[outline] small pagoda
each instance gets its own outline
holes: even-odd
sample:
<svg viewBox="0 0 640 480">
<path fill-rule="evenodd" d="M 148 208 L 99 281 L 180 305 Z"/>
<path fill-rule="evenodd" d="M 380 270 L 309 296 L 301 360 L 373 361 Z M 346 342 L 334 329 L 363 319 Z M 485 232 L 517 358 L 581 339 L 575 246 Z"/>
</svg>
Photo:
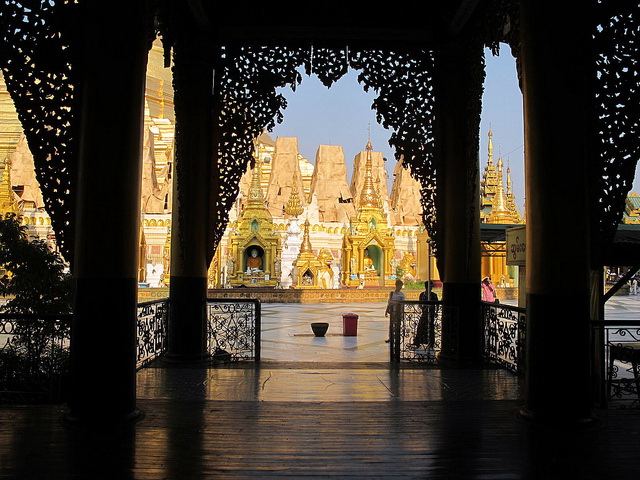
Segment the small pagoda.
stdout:
<svg viewBox="0 0 640 480">
<path fill-rule="evenodd" d="M 272 217 L 265 205 L 261 182 L 261 169 L 259 161 L 252 172 L 252 181 L 246 206 L 238 218 L 237 225 L 230 239 L 231 268 L 228 272 L 229 284 L 233 287 L 274 287 L 278 285 L 280 272 L 276 271 L 277 261 L 280 257 L 280 236 L 276 233 Z"/>
<path fill-rule="evenodd" d="M 392 270 L 391 261 L 395 250 L 394 239 L 390 231 L 379 190 L 373 181 L 372 168 L 372 146 L 369 139 L 366 146 L 366 157 L 364 181 L 360 194 L 358 208 L 356 216 L 351 218 L 349 231 L 344 235 L 342 251 L 342 284 L 349 287 L 384 286 L 393 286 L 395 282 L 395 274 Z"/>
</svg>

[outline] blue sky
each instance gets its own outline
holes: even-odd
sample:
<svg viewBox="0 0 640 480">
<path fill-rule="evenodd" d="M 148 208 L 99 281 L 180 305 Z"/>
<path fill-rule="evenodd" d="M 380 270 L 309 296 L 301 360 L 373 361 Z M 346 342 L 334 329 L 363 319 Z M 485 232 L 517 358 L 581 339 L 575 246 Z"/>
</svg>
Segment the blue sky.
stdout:
<svg viewBox="0 0 640 480">
<path fill-rule="evenodd" d="M 290 89 L 282 89 L 283 95 L 287 98 L 288 106 L 285 110 L 283 123 L 276 126 L 271 133 L 272 137 L 298 137 L 300 153 L 313 163 L 318 145 L 343 145 L 346 160 L 350 173 L 354 156 L 366 147 L 369 125 L 374 150 L 383 152 L 383 156 L 388 159 L 387 170 L 391 176 L 395 164 L 394 153 L 387 143 L 391 133 L 378 124 L 371 106 L 376 94 L 372 91 L 365 93 L 357 81 L 357 72 L 352 70 L 329 89 L 323 86 L 316 77 L 303 75 L 302 82 L 293 93 Z M 495 161 L 501 151 L 505 164 L 510 164 L 517 206 L 523 211 L 524 199 L 522 98 L 518 87 L 514 60 L 506 47 L 502 47 L 500 56 L 496 57 L 486 53 L 487 70 L 481 125 L 480 152 L 481 168 L 486 164 L 488 132 L 490 125 L 493 131 L 494 155 Z"/>
<path fill-rule="evenodd" d="M 376 122 L 375 112 L 370 108 L 376 93 L 370 91 L 366 94 L 357 81 L 357 72 L 352 70 L 328 90 L 315 76 L 303 76 L 302 84 L 293 92 L 289 89 L 281 89 L 289 104 L 285 110 L 283 123 L 274 128 L 271 136 L 298 137 L 298 147 L 301 154 L 314 164 L 318 145 L 342 145 L 350 176 L 354 156 L 366 146 L 369 124 L 371 127 L 371 140 L 374 150 L 382 152 L 387 160 L 387 171 L 391 180 L 396 160 L 388 142 L 391 133 Z M 487 148 L 489 127 L 493 130 L 494 160 L 501 154 L 505 165 L 511 166 L 511 176 L 517 207 L 524 213 L 525 198 L 524 181 L 524 139 L 522 115 L 522 97 L 518 84 L 514 59 L 506 46 L 502 45 L 500 56 L 494 56 L 486 50 L 486 75 L 480 131 L 480 165 L 482 174 L 487 161 Z M 640 194 L 640 164 L 636 171 L 636 180 L 631 191 Z"/>
</svg>

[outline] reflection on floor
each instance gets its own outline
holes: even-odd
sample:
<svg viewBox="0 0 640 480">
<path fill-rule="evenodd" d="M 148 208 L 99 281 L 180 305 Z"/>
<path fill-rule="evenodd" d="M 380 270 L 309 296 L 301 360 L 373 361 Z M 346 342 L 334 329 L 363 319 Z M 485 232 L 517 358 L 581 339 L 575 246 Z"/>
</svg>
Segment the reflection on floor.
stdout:
<svg viewBox="0 0 640 480">
<path fill-rule="evenodd" d="M 465 400 L 516 400 L 521 398 L 521 380 L 505 370 L 499 369 L 481 369 L 473 370 L 429 368 L 386 364 L 346 363 L 341 364 L 325 363 L 299 363 L 263 362 L 259 365 L 243 365 L 235 367 L 204 368 L 177 368 L 160 362 L 154 366 L 141 370 L 138 374 L 138 398 L 197 401 L 336 402 L 418 401 Z"/>
</svg>

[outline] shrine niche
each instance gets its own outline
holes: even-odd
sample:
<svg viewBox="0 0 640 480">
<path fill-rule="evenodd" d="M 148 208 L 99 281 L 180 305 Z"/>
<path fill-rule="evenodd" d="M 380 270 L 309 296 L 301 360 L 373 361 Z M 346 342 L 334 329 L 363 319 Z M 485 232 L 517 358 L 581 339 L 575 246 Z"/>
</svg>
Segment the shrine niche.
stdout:
<svg viewBox="0 0 640 480">
<path fill-rule="evenodd" d="M 238 219 L 236 227 L 230 239 L 230 258 L 227 269 L 228 282 L 231 287 L 274 287 L 278 285 L 280 276 L 278 259 L 280 258 L 280 239 L 270 214 L 265 206 L 261 185 L 261 172 L 259 164 L 252 172 L 252 182 L 246 207 Z"/>
</svg>

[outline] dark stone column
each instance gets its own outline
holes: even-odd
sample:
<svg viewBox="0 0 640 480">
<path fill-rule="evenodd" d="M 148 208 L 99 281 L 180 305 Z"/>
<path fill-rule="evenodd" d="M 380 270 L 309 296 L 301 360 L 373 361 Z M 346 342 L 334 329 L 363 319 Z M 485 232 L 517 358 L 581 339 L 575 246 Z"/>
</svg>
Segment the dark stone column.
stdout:
<svg viewBox="0 0 640 480">
<path fill-rule="evenodd" d="M 465 39 L 438 48 L 435 53 L 436 65 L 435 92 L 436 100 L 436 158 L 438 169 L 438 229 L 440 233 L 438 245 L 439 266 L 443 285 L 443 297 L 442 358 L 464 364 L 480 364 L 482 360 L 482 334 L 480 308 L 479 163 L 478 159 L 480 114 L 482 89 L 482 46 Z"/>
<path fill-rule="evenodd" d="M 206 322 L 205 307 L 207 288 L 207 263 L 208 216 L 212 154 L 212 104 L 213 68 L 200 51 L 197 44 L 192 44 L 184 35 L 179 38 L 175 48 L 174 69 L 176 124 L 173 209 L 171 253 L 169 334 L 168 339 L 168 358 L 177 361 L 197 361 L 203 359 L 206 353 Z"/>
<path fill-rule="evenodd" d="M 591 419 L 590 326 L 589 322 L 590 276 L 589 166 L 588 157 L 590 122 L 594 117 L 592 108 L 593 92 L 590 88 L 595 66 L 589 54 L 590 32 L 588 25 L 590 1 L 581 6 L 581 14 L 577 16 L 573 6 L 537 0 L 521 1 L 522 76 L 524 104 L 526 189 L 527 193 L 527 260 L 526 406 L 522 412 L 525 417 L 544 423 L 567 424 L 581 424 Z"/>
<path fill-rule="evenodd" d="M 139 236 L 142 130 L 148 34 L 147 3 L 118 0 L 113 2 L 89 1 L 87 8 L 81 119 L 78 188 L 73 280 L 75 291 L 74 320 L 71 337 L 71 391 L 67 421 L 81 423 L 124 421 L 138 416 L 135 399 L 138 240 Z"/>
</svg>

